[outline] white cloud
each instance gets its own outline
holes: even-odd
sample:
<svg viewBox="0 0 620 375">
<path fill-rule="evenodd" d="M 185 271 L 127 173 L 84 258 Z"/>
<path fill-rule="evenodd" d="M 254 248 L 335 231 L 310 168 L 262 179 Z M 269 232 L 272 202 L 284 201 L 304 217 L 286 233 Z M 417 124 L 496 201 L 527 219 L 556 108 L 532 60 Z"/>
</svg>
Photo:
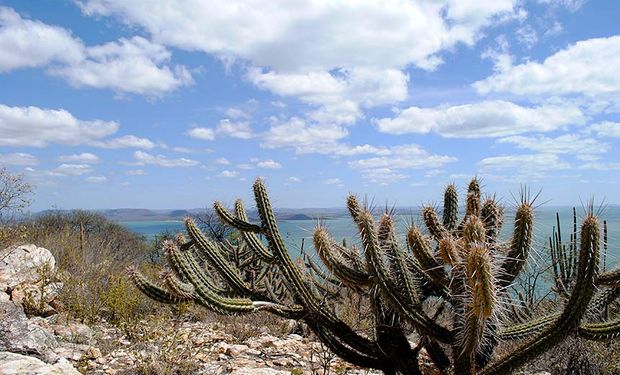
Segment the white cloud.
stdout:
<svg viewBox="0 0 620 375">
<path fill-rule="evenodd" d="M 436 55 L 443 50 L 448 50 L 458 43 L 473 44 L 482 34 L 479 29 L 503 18 L 509 18 L 519 12 L 513 0 L 478 1 L 474 2 L 443 1 L 423 2 L 398 1 L 383 3 L 372 0 L 295 2 L 279 1 L 257 3 L 251 0 L 241 1 L 208 1 L 189 0 L 172 3 L 162 1 L 85 0 L 81 2 L 83 11 L 89 15 L 117 16 L 127 23 L 140 25 L 159 42 L 187 50 L 199 50 L 217 55 L 228 60 L 239 58 L 251 61 L 256 66 L 271 67 L 278 71 L 328 71 L 334 68 L 365 67 L 404 67 L 411 64 L 430 70 L 442 61 Z"/>
<path fill-rule="evenodd" d="M 23 18 L 12 9 L 0 6 L 0 48 L 3 52 L 0 58 L 0 72 L 29 67 L 48 67 L 48 73 L 63 78 L 76 87 L 88 86 L 98 88 L 109 88 L 117 91 L 157 96 L 194 82 L 187 68 L 181 65 L 169 66 L 170 53 L 165 47 L 138 36 L 128 39 L 122 38 L 116 41 L 94 46 L 85 46 L 81 40 L 72 36 L 70 32 L 60 27 L 48 25 L 44 23 Z"/>
<path fill-rule="evenodd" d="M 188 130 L 186 134 L 193 138 L 205 140 L 214 140 L 215 138 L 215 132 L 213 129 L 200 127 L 195 127 L 189 130 Z"/>
<path fill-rule="evenodd" d="M 570 165 L 559 158 L 557 154 L 543 153 L 539 154 L 508 155 L 488 157 L 483 159 L 478 163 L 480 167 L 480 171 L 484 173 L 504 172 L 509 174 L 508 178 L 512 181 L 524 180 L 528 181 L 545 177 L 547 173 L 570 168 Z M 493 176 L 494 178 L 505 179 L 507 176 Z"/>
<path fill-rule="evenodd" d="M 245 170 L 249 170 L 254 169 L 254 166 L 250 164 L 245 163 L 243 164 L 238 164 L 237 167 L 239 169 Z"/>
<path fill-rule="evenodd" d="M 38 159 L 34 156 L 27 153 L 23 153 L 19 152 L 21 153 L 0 154 L 0 166 L 16 165 L 21 166 L 31 166 L 39 164 Z"/>
<path fill-rule="evenodd" d="M 474 87 L 479 93 L 502 92 L 523 95 L 580 95 L 587 99 L 610 102 L 616 106 L 615 110 L 620 110 L 620 78 L 615 67 L 620 66 L 620 35 L 603 38 L 597 38 L 580 41 L 546 58 L 542 63 L 533 61 L 518 65 L 505 67 L 500 71 L 485 79 L 474 83 Z"/>
<path fill-rule="evenodd" d="M 620 163 L 618 162 L 591 162 L 582 165 L 578 168 L 583 169 L 601 171 L 620 170 Z"/>
<path fill-rule="evenodd" d="M 341 69 L 335 72 L 319 71 L 304 73 L 277 73 L 273 71 L 263 72 L 259 69 L 251 69 L 247 78 L 260 88 L 267 89 L 280 96 L 292 96 L 297 97 L 303 102 L 318 106 L 316 110 L 309 113 L 310 118 L 320 123 L 326 123 L 353 124 L 361 115 L 361 107 L 369 107 L 401 101 L 407 97 L 408 75 L 396 69 L 388 69 L 378 70 L 366 68 L 353 68 L 349 69 Z"/>
<path fill-rule="evenodd" d="M 245 111 L 239 108 L 238 108 L 230 107 L 232 108 L 228 108 L 225 112 L 226 116 L 232 119 L 248 119 L 252 116 Z"/>
<path fill-rule="evenodd" d="M 154 155 L 141 151 L 135 151 L 134 154 L 134 158 L 136 161 L 135 165 L 155 165 L 163 167 L 189 167 L 196 166 L 200 164 L 198 161 L 190 159 L 184 158 L 170 159 L 162 155 Z"/>
<path fill-rule="evenodd" d="M 620 138 L 620 123 L 616 122 L 606 121 L 598 123 L 589 126 L 588 130 L 595 133 L 599 136 L 604 137 L 616 138 Z"/>
<path fill-rule="evenodd" d="M 279 163 L 271 159 L 267 159 L 267 160 L 257 162 L 257 167 L 265 169 L 281 169 L 282 165 Z"/>
<path fill-rule="evenodd" d="M 44 66 L 52 62 L 65 62 L 79 61 L 83 54 L 83 45 L 66 30 L 59 27 L 51 26 L 38 21 L 25 19 L 9 7 L 0 7 L 0 51 L 0 72 L 5 72 L 20 68 Z"/>
<path fill-rule="evenodd" d="M 91 173 L 93 170 L 91 166 L 86 164 L 70 164 L 62 164 L 56 168 L 51 171 L 51 175 L 56 176 L 78 176 L 86 174 Z"/>
<path fill-rule="evenodd" d="M 324 179 L 324 184 L 331 185 L 336 185 L 340 187 L 344 186 L 342 181 L 338 178 L 330 178 L 325 180 Z"/>
<path fill-rule="evenodd" d="M 0 146 L 19 147 L 44 147 L 51 143 L 75 146 L 76 145 L 87 145 L 104 148 L 120 148 L 124 147 L 143 148 L 152 148 L 156 145 L 149 140 L 131 135 L 116 138 L 104 139 L 117 132 L 119 124 L 113 121 L 94 120 L 90 121 L 77 119 L 70 113 L 63 109 L 44 109 L 32 106 L 26 107 L 9 107 L 0 103 Z"/>
<path fill-rule="evenodd" d="M 232 178 L 239 176 L 237 171 L 224 170 L 218 174 L 219 177 Z"/>
<path fill-rule="evenodd" d="M 229 165 L 230 163 L 231 162 L 227 159 L 223 157 L 221 157 L 215 160 L 216 165 L 217 164 L 224 165 Z"/>
<path fill-rule="evenodd" d="M 536 137 L 513 136 L 500 139 L 496 142 L 513 144 L 518 148 L 544 153 L 563 154 L 574 154 L 578 155 L 591 154 L 599 154 L 606 153 L 610 148 L 610 144 L 602 143 L 592 138 L 583 138 L 577 135 L 571 134 L 567 134 L 552 138 L 542 136 Z"/>
<path fill-rule="evenodd" d="M 43 147 L 50 143 L 56 143 L 68 145 L 88 144 L 97 141 L 114 133 L 118 130 L 119 126 L 116 122 L 99 120 L 87 121 L 77 119 L 67 111 L 62 109 L 57 110 L 43 109 L 36 107 L 11 107 L 0 104 L 0 146 L 9 146 L 18 147 L 22 146 L 33 147 Z"/>
<path fill-rule="evenodd" d="M 133 170 L 128 170 L 126 173 L 129 175 L 144 175 L 147 173 L 144 170 L 140 169 L 137 169 Z"/>
<path fill-rule="evenodd" d="M 510 102 L 499 100 L 491 100 L 477 103 L 453 106 L 443 106 L 430 108 L 410 107 L 401 111 L 393 118 L 374 119 L 374 122 L 380 131 L 393 134 L 417 133 L 424 134 L 433 131 L 445 137 L 477 138 L 484 137 L 495 137 L 511 135 L 529 132 L 544 132 L 581 124 L 585 123 L 585 118 L 580 109 L 572 106 L 548 104 L 532 107 L 521 106 Z"/>
<path fill-rule="evenodd" d="M 249 139 L 253 137 L 253 135 L 248 122 L 244 121 L 236 122 L 231 121 L 228 119 L 222 119 L 217 125 L 215 131 L 216 135 L 222 135 L 242 139 Z"/>
<path fill-rule="evenodd" d="M 472 45 L 484 35 L 481 31 L 484 27 L 524 16 L 516 0 L 462 2 L 447 0 L 416 2 L 401 0 L 385 3 L 372 0 L 348 1 L 344 0 L 295 2 L 279 1 L 259 4 L 252 0 L 202 2 L 197 0 L 186 0 L 173 4 L 163 1 L 84 0 L 80 3 L 85 14 L 114 16 L 131 25 L 139 25 L 158 42 L 186 50 L 197 50 L 218 56 L 229 66 L 239 59 L 244 66 L 252 66 L 247 75 L 251 82 L 280 96 L 295 97 L 316 108 L 306 115 L 313 121 L 326 124 L 351 124 L 362 117 L 362 109 L 403 100 L 407 95 L 408 76 L 403 70 L 411 66 L 432 70 L 442 63 L 441 52 L 453 50 L 458 43 Z"/>
<path fill-rule="evenodd" d="M 304 120 L 298 117 L 294 117 L 284 122 L 277 122 L 271 126 L 269 130 L 264 133 L 261 138 L 261 146 L 267 148 L 292 148 L 298 153 L 331 153 L 337 145 L 337 141 L 347 136 L 349 132 L 343 127 L 332 124 L 309 124 Z"/>
<path fill-rule="evenodd" d="M 76 154 L 60 156 L 58 157 L 58 161 L 63 162 L 70 162 L 86 164 L 91 164 L 100 162 L 100 158 L 96 155 L 91 153 L 82 153 L 80 154 Z"/>
<path fill-rule="evenodd" d="M 517 29 L 515 34 L 518 41 L 524 45 L 528 49 L 533 47 L 538 41 L 538 36 L 536 30 L 530 25 L 527 24 Z"/>
<path fill-rule="evenodd" d="M 170 52 L 160 45 L 151 42 L 141 37 L 134 37 L 130 39 L 122 38 L 117 41 L 88 48 L 84 59 L 67 65 L 50 68 L 50 73 L 65 78 L 68 82 L 77 87 L 87 86 L 98 88 L 108 88 L 119 91 L 154 96 L 174 90 L 180 87 L 194 83 L 190 73 L 184 66 L 179 65 L 172 67 L 165 65 L 170 59 Z"/>
<path fill-rule="evenodd" d="M 91 143 L 91 145 L 98 147 L 110 149 L 126 148 L 130 148 L 151 149 L 155 147 L 155 143 L 150 140 L 145 138 L 141 138 L 133 135 L 128 135 L 103 141 L 99 141 Z"/>
<path fill-rule="evenodd" d="M 536 0 L 540 3 L 548 5 L 554 7 L 563 7 L 567 9 L 572 12 L 579 10 L 588 0 Z"/>
<path fill-rule="evenodd" d="M 103 176 L 91 176 L 86 178 L 86 182 L 93 183 L 104 183 L 108 181 L 107 177 Z"/>
<path fill-rule="evenodd" d="M 369 158 L 350 161 L 349 164 L 352 168 L 361 170 L 380 169 L 384 169 L 389 168 L 390 170 L 401 169 L 428 169 L 437 168 L 457 160 L 456 158 L 449 156 L 432 154 L 415 144 L 397 146 L 387 149 L 383 156 L 378 156 Z"/>
<path fill-rule="evenodd" d="M 287 179 L 287 181 L 290 183 L 297 183 L 301 182 L 301 179 L 293 176 L 292 176 Z"/>
</svg>

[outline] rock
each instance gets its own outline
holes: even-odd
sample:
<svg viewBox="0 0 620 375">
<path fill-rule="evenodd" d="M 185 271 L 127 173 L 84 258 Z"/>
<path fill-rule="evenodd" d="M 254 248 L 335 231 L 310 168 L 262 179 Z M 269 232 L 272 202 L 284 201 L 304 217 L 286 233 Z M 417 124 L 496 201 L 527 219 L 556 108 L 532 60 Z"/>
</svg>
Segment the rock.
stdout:
<svg viewBox="0 0 620 375">
<path fill-rule="evenodd" d="M 229 375 L 290 375 L 291 371 L 278 370 L 269 368 L 240 368 L 232 370 Z"/>
<path fill-rule="evenodd" d="M 54 334 L 69 342 L 82 344 L 85 343 L 91 343 L 93 339 L 94 334 L 91 328 L 86 325 L 77 323 L 76 324 L 60 325 L 54 326 Z"/>
<path fill-rule="evenodd" d="M 0 291 L 6 291 L 24 283 L 31 284 L 38 282 L 41 278 L 41 270 L 47 266 L 47 272 L 53 272 L 55 268 L 55 259 L 50 251 L 32 244 L 13 246 L 0 251 Z"/>
<path fill-rule="evenodd" d="M 16 353 L 21 353 L 34 355 L 48 362 L 54 362 L 58 357 L 53 353 L 53 349 L 57 347 L 58 343 L 53 335 L 46 331 L 36 324 L 28 320 L 21 306 L 17 305 L 12 302 L 0 302 L 0 351 L 10 351 Z"/>
<path fill-rule="evenodd" d="M 36 358 L 8 352 L 0 352 L 0 374 L 5 375 L 80 375 L 80 374 L 68 361 L 61 359 L 54 365 L 47 364 Z"/>
</svg>

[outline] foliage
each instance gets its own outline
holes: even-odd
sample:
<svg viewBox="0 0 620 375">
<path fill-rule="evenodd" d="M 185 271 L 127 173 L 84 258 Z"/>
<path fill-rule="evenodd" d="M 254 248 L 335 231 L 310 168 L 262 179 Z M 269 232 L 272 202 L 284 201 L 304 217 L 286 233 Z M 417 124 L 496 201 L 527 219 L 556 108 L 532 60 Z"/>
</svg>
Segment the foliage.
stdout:
<svg viewBox="0 0 620 375">
<path fill-rule="evenodd" d="M 33 187 L 30 183 L 26 182 L 23 175 L 11 173 L 7 168 L 0 168 L 0 224 L 5 224 L 12 220 L 16 214 L 21 214 L 31 205 L 31 196 L 33 191 Z"/>
<path fill-rule="evenodd" d="M 267 311 L 280 316 L 304 321 L 329 349 L 344 359 L 361 366 L 380 369 L 389 374 L 421 374 L 417 357 L 423 347 L 440 372 L 458 374 L 504 374 L 513 371 L 565 341 L 570 335 L 579 335 L 591 340 L 603 340 L 615 337 L 620 331 L 620 319 L 600 320 L 597 313 L 615 299 L 615 288 L 620 285 L 620 270 L 599 275 L 600 223 L 591 208 L 584 220 L 574 250 L 576 269 L 564 302 L 558 310 L 536 319 L 504 313 L 515 303 L 508 289 L 523 270 L 532 246 L 534 202 L 524 191 L 516 208 L 512 236 L 505 242 L 498 237 L 505 219 L 503 209 L 494 198 L 482 199 L 479 181 L 473 178 L 468 188 L 464 218 L 458 219 L 458 194 L 454 184 L 445 189 L 442 220 L 432 206 L 423 208 L 423 219 L 429 235 L 412 225 L 407 232 L 407 250 L 401 246 L 396 235 L 393 215 L 386 211 L 376 225 L 371 209 L 360 204 L 355 196 L 348 197 L 347 207 L 358 228 L 363 254 L 355 248 L 338 245 L 320 225 L 314 233 L 314 246 L 325 267 L 320 267 L 310 260 L 301 263 L 292 261 L 281 235 L 263 181 L 258 179 L 253 187 L 261 224 L 250 223 L 240 200 L 236 202 L 234 215 L 216 202 L 213 208 L 223 221 L 239 230 L 243 243 L 252 253 L 247 262 L 232 263 L 228 254 L 236 248 L 207 238 L 190 218 L 185 222 L 189 240 L 182 238 L 166 242 L 164 246 L 172 272 L 164 276 L 165 287 L 156 284 L 133 268 L 130 272 L 133 281 L 142 292 L 159 302 L 174 303 L 191 301 L 222 314 L 242 314 Z M 359 332 L 344 321 L 341 302 L 353 295 L 360 295 L 372 313 L 371 331 Z M 499 341 L 519 341 L 514 351 L 495 356 L 495 350 Z M 245 267 L 248 263 L 259 264 L 260 268 L 248 273 Z M 419 338 L 412 348 L 409 334 L 416 332 Z"/>
</svg>

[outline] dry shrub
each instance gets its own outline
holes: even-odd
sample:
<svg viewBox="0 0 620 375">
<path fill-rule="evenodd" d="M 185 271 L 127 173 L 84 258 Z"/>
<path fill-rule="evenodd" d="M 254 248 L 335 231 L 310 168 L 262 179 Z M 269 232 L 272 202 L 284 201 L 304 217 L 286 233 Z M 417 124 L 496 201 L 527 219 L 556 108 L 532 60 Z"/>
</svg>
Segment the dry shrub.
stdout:
<svg viewBox="0 0 620 375">
<path fill-rule="evenodd" d="M 4 231 L 18 234 L 5 239 L 4 246 L 19 243 L 32 243 L 50 250 L 56 259 L 57 271 L 55 277 L 65 284 L 58 301 L 70 315 L 84 322 L 91 323 L 103 318 L 125 328 L 130 328 L 138 318 L 146 313 L 153 312 L 160 306 L 141 295 L 126 277 L 125 269 L 128 265 L 139 263 L 148 256 L 150 249 L 142 237 L 107 219 L 102 215 L 90 212 L 79 211 L 49 211 Z"/>
</svg>

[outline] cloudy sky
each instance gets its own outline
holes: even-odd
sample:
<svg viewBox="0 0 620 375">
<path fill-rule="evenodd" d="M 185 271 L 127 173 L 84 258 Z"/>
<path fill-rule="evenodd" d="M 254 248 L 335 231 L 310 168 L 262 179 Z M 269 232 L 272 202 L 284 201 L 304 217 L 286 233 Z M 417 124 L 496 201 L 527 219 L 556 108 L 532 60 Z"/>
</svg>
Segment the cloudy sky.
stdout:
<svg viewBox="0 0 620 375">
<path fill-rule="evenodd" d="M 159 208 L 203 207 L 216 198 L 230 203 L 236 197 L 249 198 L 253 178 L 265 177 L 276 205 L 283 207 L 342 207 L 347 192 L 366 193 L 376 201 L 410 207 L 441 198 L 441 187 L 451 180 L 463 186 L 472 175 L 479 175 L 488 189 L 508 198 L 525 182 L 553 204 L 575 204 L 592 196 L 619 204 L 620 133 L 620 8 L 614 1 L 556 0 L 393 0 L 321 1 L 193 0 L 175 1 L 156 0 L 0 1 L 0 165 L 22 174 L 37 187 L 34 209 L 136 207 Z"/>
</svg>

